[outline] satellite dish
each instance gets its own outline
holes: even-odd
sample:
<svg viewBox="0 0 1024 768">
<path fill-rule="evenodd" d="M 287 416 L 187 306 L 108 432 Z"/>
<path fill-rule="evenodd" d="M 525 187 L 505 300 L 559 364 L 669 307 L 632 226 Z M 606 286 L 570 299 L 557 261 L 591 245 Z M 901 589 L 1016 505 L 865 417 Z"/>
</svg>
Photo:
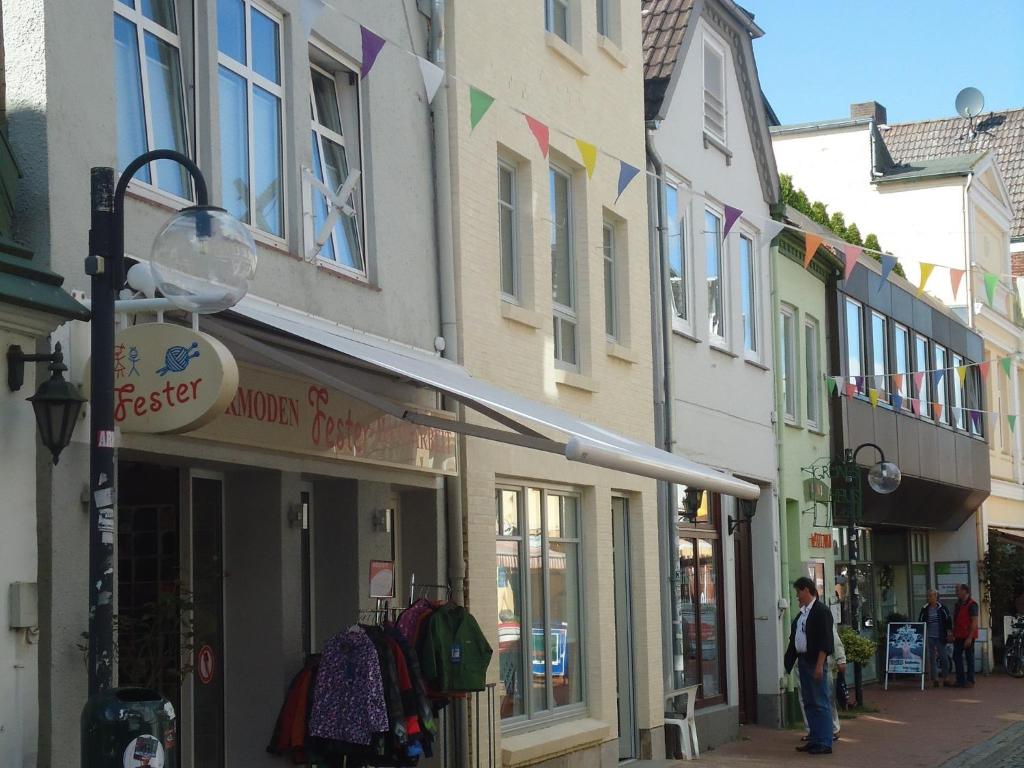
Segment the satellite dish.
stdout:
<svg viewBox="0 0 1024 768">
<path fill-rule="evenodd" d="M 984 97 L 979 89 L 972 87 L 966 87 L 957 94 L 955 101 L 955 106 L 958 113 L 961 117 L 972 119 L 981 113 L 984 107 Z"/>
</svg>

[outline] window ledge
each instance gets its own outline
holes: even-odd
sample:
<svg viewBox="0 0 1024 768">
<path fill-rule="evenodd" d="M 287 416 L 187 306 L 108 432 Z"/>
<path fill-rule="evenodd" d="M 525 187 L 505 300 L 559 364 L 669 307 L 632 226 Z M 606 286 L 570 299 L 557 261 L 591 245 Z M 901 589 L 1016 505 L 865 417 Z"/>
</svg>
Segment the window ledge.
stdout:
<svg viewBox="0 0 1024 768">
<path fill-rule="evenodd" d="M 251 225 L 246 225 L 257 244 L 290 256 L 296 256 L 289 248 L 287 241 L 276 236 L 264 232 Z"/>
<path fill-rule="evenodd" d="M 703 133 L 703 141 L 705 150 L 710 147 L 716 149 L 724 155 L 726 159 L 726 165 L 732 165 L 733 154 L 723 142 L 705 130 Z"/>
<path fill-rule="evenodd" d="M 745 362 L 750 365 L 756 368 L 760 369 L 764 371 L 770 371 L 770 367 L 766 364 L 760 360 L 753 358 L 745 357 Z"/>
<path fill-rule="evenodd" d="M 339 279 L 379 292 L 381 289 L 378 285 L 371 283 L 365 275 L 352 272 L 343 268 L 335 266 L 330 262 L 322 259 L 317 259 L 316 264 L 317 270 Z"/>
<path fill-rule="evenodd" d="M 803 430 L 804 428 L 802 424 L 790 418 L 786 417 L 784 421 L 785 426 L 795 429 L 799 430 Z"/>
<path fill-rule="evenodd" d="M 710 346 L 712 350 L 732 358 L 736 359 L 740 357 L 737 354 L 726 347 L 718 340 L 716 340 L 711 342 Z"/>
<path fill-rule="evenodd" d="M 631 364 L 636 363 L 638 359 L 636 354 L 630 347 L 622 345 L 609 339 L 606 343 L 606 351 L 608 356 L 618 359 Z"/>
<path fill-rule="evenodd" d="M 611 726 L 605 722 L 589 718 L 583 718 L 512 735 L 502 735 L 501 744 L 501 761 L 503 766 L 512 767 L 533 764 L 547 758 L 568 753 L 587 746 L 600 744 L 611 736 Z"/>
<path fill-rule="evenodd" d="M 562 58 L 582 75 L 589 75 L 590 71 L 582 54 L 575 48 L 550 31 L 545 31 L 545 42 L 548 48 Z"/>
<path fill-rule="evenodd" d="M 127 196 L 147 205 L 167 211 L 172 214 L 190 206 L 194 206 L 195 202 L 175 196 L 139 179 L 132 179 L 127 188 Z"/>
<path fill-rule="evenodd" d="M 615 42 L 608 37 L 599 34 L 597 38 L 597 47 L 623 69 L 629 68 L 629 58 Z"/>
<path fill-rule="evenodd" d="M 677 335 L 687 339 L 695 343 L 702 343 L 702 340 L 697 337 L 690 329 L 681 326 L 673 325 L 672 331 L 674 335 Z"/>
<path fill-rule="evenodd" d="M 501 306 L 501 316 L 507 320 L 535 329 L 539 329 L 543 327 L 547 316 L 502 299 Z"/>
<path fill-rule="evenodd" d="M 556 384 L 562 385 L 589 392 L 596 393 L 599 389 L 597 381 L 592 377 L 559 368 L 555 368 L 555 380 Z"/>
</svg>

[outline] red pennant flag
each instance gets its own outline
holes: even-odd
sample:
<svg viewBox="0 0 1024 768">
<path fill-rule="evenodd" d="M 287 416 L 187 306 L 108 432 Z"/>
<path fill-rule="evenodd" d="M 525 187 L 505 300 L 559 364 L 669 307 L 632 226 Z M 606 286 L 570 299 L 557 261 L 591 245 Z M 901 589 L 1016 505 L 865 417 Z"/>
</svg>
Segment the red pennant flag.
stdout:
<svg viewBox="0 0 1024 768">
<path fill-rule="evenodd" d="M 859 246 L 851 245 L 844 245 L 843 249 L 845 258 L 844 271 L 844 280 L 849 280 L 851 274 L 858 261 L 859 254 L 863 252 Z"/>
<path fill-rule="evenodd" d="M 983 382 L 987 382 L 988 376 L 990 371 L 990 367 L 991 361 L 986 361 L 978 364 L 979 371 Z"/>
<path fill-rule="evenodd" d="M 823 239 L 821 236 L 810 234 L 805 234 L 805 248 L 804 269 L 808 268 L 817 250 L 823 244 Z"/>
<path fill-rule="evenodd" d="M 538 143 L 542 152 L 543 157 L 547 158 L 549 150 L 549 130 L 548 126 L 532 117 L 528 115 L 524 115 L 530 129 Z"/>
<path fill-rule="evenodd" d="M 921 393 L 923 380 L 924 380 L 925 372 L 915 372 L 913 376 L 915 391 L 919 394 Z"/>
<path fill-rule="evenodd" d="M 857 392 L 857 388 L 855 384 L 848 381 L 845 385 L 845 393 L 848 398 L 854 398 Z"/>
<path fill-rule="evenodd" d="M 950 268 L 949 272 L 953 297 L 955 299 L 958 293 L 961 282 L 965 274 L 965 270 Z"/>
<path fill-rule="evenodd" d="M 920 399 L 912 398 L 909 400 L 912 412 L 920 416 L 921 414 L 921 408 Z"/>
</svg>

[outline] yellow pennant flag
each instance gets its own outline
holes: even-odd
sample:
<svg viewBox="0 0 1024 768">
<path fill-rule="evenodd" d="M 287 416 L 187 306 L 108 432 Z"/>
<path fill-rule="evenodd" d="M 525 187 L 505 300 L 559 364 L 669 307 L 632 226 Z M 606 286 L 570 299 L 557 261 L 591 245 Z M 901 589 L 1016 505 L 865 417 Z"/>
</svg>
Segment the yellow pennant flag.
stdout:
<svg viewBox="0 0 1024 768">
<path fill-rule="evenodd" d="M 592 178 L 594 170 L 596 166 L 598 148 L 592 144 L 577 138 L 576 143 L 588 174 L 588 178 Z"/>
<path fill-rule="evenodd" d="M 871 404 L 873 408 L 877 407 L 878 402 L 879 398 L 879 393 L 877 389 L 871 388 L 869 391 L 869 397 Z"/>
<path fill-rule="evenodd" d="M 965 386 L 966 377 L 968 369 L 968 366 L 958 366 L 957 369 L 957 373 L 959 377 L 960 381 L 961 387 Z"/>
<path fill-rule="evenodd" d="M 926 263 L 922 262 L 920 265 L 920 280 L 917 293 L 918 297 L 922 296 L 925 290 L 926 285 L 936 265 L 931 263 Z"/>
</svg>

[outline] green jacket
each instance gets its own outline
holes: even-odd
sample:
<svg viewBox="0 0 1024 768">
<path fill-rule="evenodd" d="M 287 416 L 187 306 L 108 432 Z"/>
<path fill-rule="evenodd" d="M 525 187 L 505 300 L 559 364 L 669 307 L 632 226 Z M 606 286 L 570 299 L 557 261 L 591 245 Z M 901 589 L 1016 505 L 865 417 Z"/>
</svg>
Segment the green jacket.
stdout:
<svg viewBox="0 0 1024 768">
<path fill-rule="evenodd" d="M 421 665 L 424 676 L 435 690 L 442 692 L 457 692 L 480 691 L 485 689 L 486 673 L 493 650 L 486 640 L 475 618 L 462 606 L 448 604 L 437 609 L 430 617 L 424 633 L 421 651 Z"/>
</svg>

